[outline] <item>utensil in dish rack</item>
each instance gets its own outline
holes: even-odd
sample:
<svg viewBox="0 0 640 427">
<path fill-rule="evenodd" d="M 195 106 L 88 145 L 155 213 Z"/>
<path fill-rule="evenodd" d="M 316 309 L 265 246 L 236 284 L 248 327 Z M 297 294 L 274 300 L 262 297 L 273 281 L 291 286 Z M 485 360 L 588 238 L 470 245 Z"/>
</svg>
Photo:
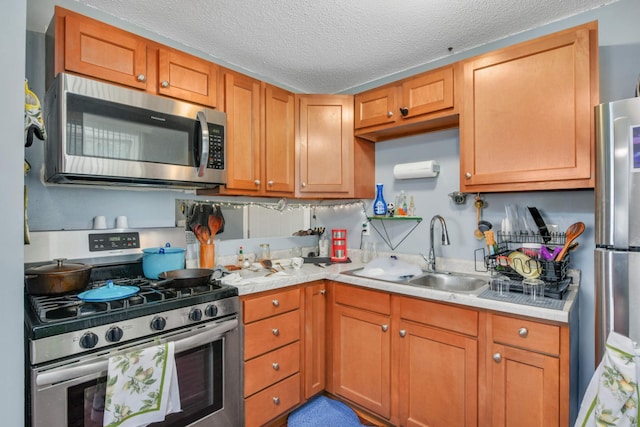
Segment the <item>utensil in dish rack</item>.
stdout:
<svg viewBox="0 0 640 427">
<path fill-rule="evenodd" d="M 572 242 L 585 231 L 585 224 L 582 222 L 578 222 L 573 224 L 568 227 L 565 233 L 565 243 L 562 249 L 555 259 L 557 262 L 562 260 L 566 254 Z"/>
</svg>

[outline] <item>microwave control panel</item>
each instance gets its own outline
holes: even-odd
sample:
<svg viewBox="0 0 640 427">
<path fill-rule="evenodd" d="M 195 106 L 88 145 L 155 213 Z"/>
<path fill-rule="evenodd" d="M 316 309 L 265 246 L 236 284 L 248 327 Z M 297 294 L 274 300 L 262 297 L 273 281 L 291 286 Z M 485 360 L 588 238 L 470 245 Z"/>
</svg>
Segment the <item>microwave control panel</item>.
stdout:
<svg viewBox="0 0 640 427">
<path fill-rule="evenodd" d="M 212 169 L 225 169 L 225 145 L 224 126 L 210 123 L 208 124 L 209 131 L 209 155 L 207 163 L 207 168 Z"/>
<path fill-rule="evenodd" d="M 107 233 L 89 234 L 89 249 L 91 252 L 98 251 L 106 251 L 124 249 L 133 249 L 140 248 L 140 238 L 138 232 L 118 232 L 114 233 Z"/>
</svg>

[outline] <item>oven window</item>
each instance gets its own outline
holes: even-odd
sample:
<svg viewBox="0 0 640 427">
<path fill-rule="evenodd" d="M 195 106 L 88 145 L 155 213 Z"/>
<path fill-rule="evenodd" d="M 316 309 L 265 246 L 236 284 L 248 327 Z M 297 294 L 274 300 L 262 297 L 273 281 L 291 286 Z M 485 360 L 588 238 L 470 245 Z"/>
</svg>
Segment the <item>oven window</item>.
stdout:
<svg viewBox="0 0 640 427">
<path fill-rule="evenodd" d="M 155 426 L 171 426 L 176 427 L 186 425 L 223 408 L 223 340 L 221 339 L 210 344 L 180 353 L 176 355 L 176 363 L 182 410 L 181 412 L 168 415 L 164 422 L 151 424 Z M 104 407 L 106 383 L 106 376 L 84 383 L 68 389 L 67 403 L 68 427 L 101 427 L 104 413 Z"/>
</svg>

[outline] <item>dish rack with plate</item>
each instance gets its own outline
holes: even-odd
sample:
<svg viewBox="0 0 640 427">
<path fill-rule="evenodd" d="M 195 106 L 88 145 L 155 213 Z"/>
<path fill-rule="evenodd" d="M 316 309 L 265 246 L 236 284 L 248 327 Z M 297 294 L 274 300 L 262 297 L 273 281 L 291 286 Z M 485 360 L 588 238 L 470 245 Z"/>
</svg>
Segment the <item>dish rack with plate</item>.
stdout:
<svg viewBox="0 0 640 427">
<path fill-rule="evenodd" d="M 523 293 L 522 279 L 527 278 L 537 278 L 545 282 L 545 297 L 559 299 L 563 298 L 571 282 L 571 278 L 566 275 L 570 262 L 569 252 L 559 261 L 543 259 L 539 257 L 530 257 L 526 254 L 534 249 L 522 246 L 526 244 L 539 244 L 551 249 L 563 246 L 566 240 L 565 233 L 554 233 L 544 238 L 540 234 L 528 233 L 507 233 L 497 232 L 497 249 L 494 254 L 487 254 L 486 247 L 475 250 L 475 259 L 476 271 L 484 272 L 489 271 L 492 277 L 492 281 L 508 281 L 510 291 Z M 522 252 L 525 256 L 509 256 L 515 251 Z"/>
</svg>

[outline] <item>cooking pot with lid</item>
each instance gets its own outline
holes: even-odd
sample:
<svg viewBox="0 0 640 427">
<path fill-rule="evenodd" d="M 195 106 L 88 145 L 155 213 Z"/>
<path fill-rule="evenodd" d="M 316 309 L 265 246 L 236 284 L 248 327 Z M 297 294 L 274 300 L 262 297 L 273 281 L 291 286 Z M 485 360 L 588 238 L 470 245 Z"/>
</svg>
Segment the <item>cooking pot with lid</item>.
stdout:
<svg viewBox="0 0 640 427">
<path fill-rule="evenodd" d="M 27 293 L 34 295 L 51 295 L 62 294 L 82 290 L 86 288 L 89 282 L 92 265 L 80 263 L 64 263 L 65 259 L 55 259 L 53 264 L 47 264 L 36 267 L 30 268 L 25 271 L 25 284 Z"/>
<path fill-rule="evenodd" d="M 182 269 L 185 267 L 185 248 L 174 248 L 168 243 L 163 247 L 158 247 L 142 249 L 143 255 L 142 264 L 144 277 L 151 279 L 158 279 L 159 274 L 166 271 Z"/>
</svg>

